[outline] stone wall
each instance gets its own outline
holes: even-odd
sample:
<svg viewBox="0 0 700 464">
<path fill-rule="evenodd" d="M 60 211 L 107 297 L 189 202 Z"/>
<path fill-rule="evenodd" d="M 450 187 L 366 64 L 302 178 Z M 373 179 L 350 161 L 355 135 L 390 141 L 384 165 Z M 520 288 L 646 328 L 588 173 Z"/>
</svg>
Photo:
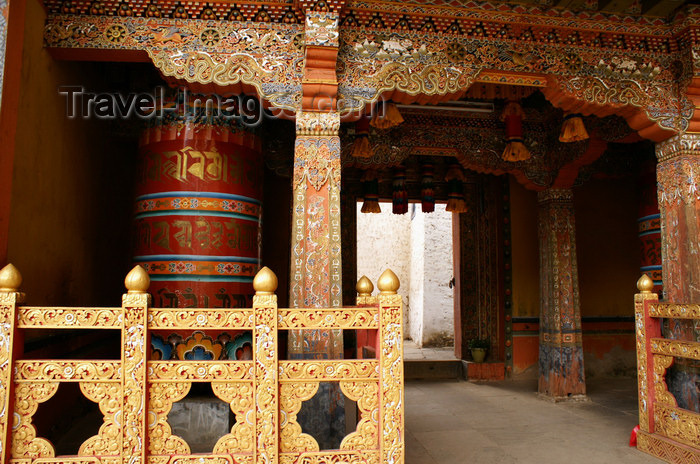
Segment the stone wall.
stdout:
<svg viewBox="0 0 700 464">
<path fill-rule="evenodd" d="M 448 286 L 453 274 L 452 245 L 452 214 L 445 212 L 445 205 L 437 204 L 434 213 L 423 214 L 419 204 L 411 204 L 406 215 L 393 215 L 390 203 L 381 203 L 382 214 L 365 214 L 358 212 L 357 222 L 358 238 L 358 276 L 367 275 L 374 283 L 384 269 L 391 268 L 402 282 L 399 290 L 405 305 L 404 334 L 419 346 L 450 346 L 454 342 L 453 290 Z"/>
<path fill-rule="evenodd" d="M 424 218 L 424 301 L 423 305 L 424 311 L 422 344 L 426 346 L 451 346 L 454 342 L 454 293 L 449 284 L 454 275 L 452 241 L 452 213 L 446 212 L 444 204 L 436 204 L 435 212 L 430 214 L 421 214 Z"/>
<path fill-rule="evenodd" d="M 410 214 L 393 215 L 391 203 L 379 203 L 383 213 L 377 214 L 360 213 L 361 203 L 357 209 L 357 274 L 358 278 L 364 275 L 368 277 L 376 287 L 377 280 L 383 271 L 389 268 L 396 274 L 400 281 L 400 287 L 397 293 L 402 296 L 405 307 L 404 314 L 404 335 L 408 338 L 409 330 L 407 325 L 410 301 L 408 297 L 410 290 L 410 245 L 411 241 Z"/>
</svg>

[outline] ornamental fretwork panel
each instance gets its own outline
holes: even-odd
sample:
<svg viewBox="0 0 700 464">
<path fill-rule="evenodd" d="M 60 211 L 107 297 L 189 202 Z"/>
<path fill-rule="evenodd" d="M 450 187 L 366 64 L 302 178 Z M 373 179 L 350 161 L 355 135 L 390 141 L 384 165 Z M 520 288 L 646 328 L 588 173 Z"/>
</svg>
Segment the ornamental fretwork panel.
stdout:
<svg viewBox="0 0 700 464">
<path fill-rule="evenodd" d="M 149 277 L 138 265 L 126 278 L 127 290 L 121 308 L 22 307 L 23 294 L 17 292 L 18 272 L 10 265 L 0 272 L 0 396 L 3 462 L 24 463 L 213 463 L 244 464 L 267 463 L 404 463 L 404 401 L 402 345 L 402 304 L 396 276 L 388 270 L 379 280 L 380 295 L 361 294 L 356 307 L 341 308 L 287 309 L 277 307 L 276 276 L 266 267 L 257 274 L 254 284 L 256 291 L 252 308 L 150 308 Z M 98 404 L 104 420 L 97 434 L 83 442 L 76 456 L 56 456 L 53 444 L 38 435 L 32 420 L 40 404 L 50 399 L 64 382 L 78 383 L 83 396 Z M 122 355 L 120 360 L 23 360 L 18 346 L 23 330 L 33 328 L 52 329 L 105 328 L 121 330 Z M 187 442 L 173 432 L 167 420 L 173 404 L 185 397 L 195 382 L 210 382 L 215 396 L 229 405 L 236 422 L 227 434 L 220 437 L 211 453 L 193 455 Z M 252 360 L 189 360 L 159 359 L 151 354 L 150 333 L 159 329 L 202 332 L 243 330 L 252 334 Z M 285 329 L 357 329 L 370 335 L 364 338 L 376 341 L 376 357 L 369 359 L 304 360 L 287 361 L 280 358 L 279 333 Z M 320 450 L 315 438 L 305 433 L 296 419 L 302 402 L 312 397 L 322 382 L 338 382 L 344 394 L 358 405 L 356 430 L 348 434 L 336 450 Z"/>
<path fill-rule="evenodd" d="M 637 436 L 638 448 L 643 451 L 672 463 L 700 463 L 700 414 L 680 407 L 677 400 L 668 388 L 667 371 L 677 362 L 700 362 L 700 341 L 675 340 L 663 337 L 661 327 L 663 318 L 690 320 L 697 324 L 700 319 L 700 304 L 680 304 L 658 301 L 658 296 L 651 292 L 654 283 L 645 274 L 638 283 L 641 293 L 635 295 L 635 307 L 639 402 L 639 430 Z"/>
</svg>

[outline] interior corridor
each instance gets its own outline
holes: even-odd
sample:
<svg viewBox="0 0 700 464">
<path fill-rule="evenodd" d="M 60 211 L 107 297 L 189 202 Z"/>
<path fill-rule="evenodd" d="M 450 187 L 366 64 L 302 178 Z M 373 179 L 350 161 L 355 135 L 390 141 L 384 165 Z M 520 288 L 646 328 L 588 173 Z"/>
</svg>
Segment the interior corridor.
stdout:
<svg viewBox="0 0 700 464">
<path fill-rule="evenodd" d="M 588 402 L 576 403 L 554 403 L 537 398 L 537 380 L 521 380 L 486 383 L 473 383 L 465 381 L 406 381 L 406 464 L 483 464 L 511 463 L 532 464 L 564 462 L 568 464 L 628 464 L 658 463 L 663 462 L 628 446 L 631 431 L 638 422 L 636 388 L 636 379 L 587 379 Z"/>
</svg>

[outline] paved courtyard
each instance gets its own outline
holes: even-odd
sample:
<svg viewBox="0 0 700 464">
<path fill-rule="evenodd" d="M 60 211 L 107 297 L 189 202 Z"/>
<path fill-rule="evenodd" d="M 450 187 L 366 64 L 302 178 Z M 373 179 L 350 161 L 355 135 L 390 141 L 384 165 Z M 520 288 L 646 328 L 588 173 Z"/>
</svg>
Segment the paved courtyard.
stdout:
<svg viewBox="0 0 700 464">
<path fill-rule="evenodd" d="M 536 380 L 520 380 L 477 384 L 464 381 L 410 381 L 406 383 L 406 422 L 407 464 L 485 464 L 508 463 L 536 464 L 551 463 L 576 464 L 638 464 L 663 462 L 628 446 L 631 429 L 637 424 L 636 379 L 590 379 L 587 384 L 590 401 L 581 403 L 553 403 L 536 397 Z"/>
</svg>

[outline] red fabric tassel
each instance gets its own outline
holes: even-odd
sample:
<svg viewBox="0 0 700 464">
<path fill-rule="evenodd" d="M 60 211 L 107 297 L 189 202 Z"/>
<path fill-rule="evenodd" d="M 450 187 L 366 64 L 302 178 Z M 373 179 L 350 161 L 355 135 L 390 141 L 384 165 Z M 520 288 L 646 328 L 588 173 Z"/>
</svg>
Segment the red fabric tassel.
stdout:
<svg viewBox="0 0 700 464">
<path fill-rule="evenodd" d="M 381 209 L 378 203 L 378 177 L 376 171 L 372 170 L 366 170 L 361 179 L 364 201 L 361 210 L 362 213 L 381 213 Z"/>
<path fill-rule="evenodd" d="M 434 212 L 435 205 L 434 190 L 434 173 L 433 164 L 423 164 L 423 170 L 421 182 L 421 200 L 422 212 L 427 213 Z"/>
<path fill-rule="evenodd" d="M 501 116 L 501 120 L 505 122 L 505 128 L 507 143 L 502 158 L 506 161 L 513 162 L 528 160 L 531 156 L 529 151 L 523 143 L 523 135 L 522 122 L 524 115 L 522 108 L 518 102 L 510 101 L 506 106 Z"/>
<path fill-rule="evenodd" d="M 392 202 L 392 210 L 394 214 L 405 214 L 408 210 L 408 201 L 407 199 L 408 195 L 406 187 L 406 181 L 405 168 L 399 166 L 395 172 L 392 185 L 393 189 Z"/>
<path fill-rule="evenodd" d="M 639 425 L 638 425 L 633 428 L 633 429 L 631 433 L 629 444 L 630 447 L 636 447 L 637 445 L 637 434 L 639 430 Z"/>
</svg>

